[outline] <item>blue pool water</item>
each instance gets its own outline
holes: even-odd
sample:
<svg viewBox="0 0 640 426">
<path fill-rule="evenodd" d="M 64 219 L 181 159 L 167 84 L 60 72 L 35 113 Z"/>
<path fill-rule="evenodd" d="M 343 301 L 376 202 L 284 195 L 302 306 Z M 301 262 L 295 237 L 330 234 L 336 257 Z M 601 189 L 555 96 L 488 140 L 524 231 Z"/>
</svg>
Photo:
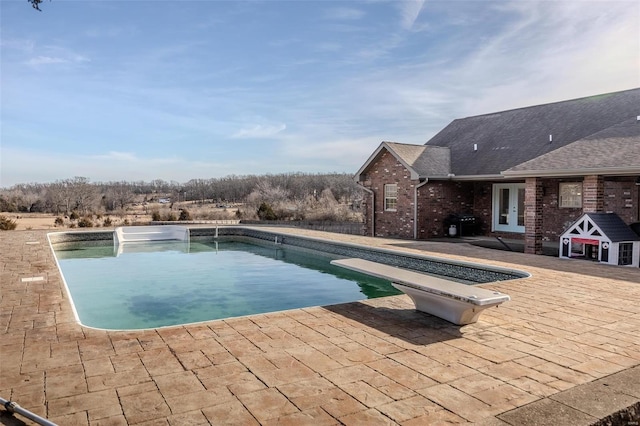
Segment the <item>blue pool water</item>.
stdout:
<svg viewBox="0 0 640 426">
<path fill-rule="evenodd" d="M 388 281 L 349 271 L 329 264 L 333 258 L 326 254 L 282 245 L 262 245 L 239 241 L 191 242 L 161 242 L 125 244 L 118 253 L 110 242 L 100 246 L 84 243 L 65 244 L 63 248 L 54 247 L 59 264 L 81 323 L 87 326 L 105 329 L 138 329 L 160 327 L 297 308 L 344 303 L 370 298 L 400 294 Z"/>
</svg>

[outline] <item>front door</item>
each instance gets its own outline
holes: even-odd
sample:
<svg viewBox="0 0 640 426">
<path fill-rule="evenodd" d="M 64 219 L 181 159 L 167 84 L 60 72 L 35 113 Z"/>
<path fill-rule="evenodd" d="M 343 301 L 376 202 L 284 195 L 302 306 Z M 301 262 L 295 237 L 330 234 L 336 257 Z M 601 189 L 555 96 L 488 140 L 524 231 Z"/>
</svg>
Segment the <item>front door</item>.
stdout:
<svg viewBox="0 0 640 426">
<path fill-rule="evenodd" d="M 495 184 L 493 188 L 493 230 L 498 231 L 524 233 L 525 231 L 524 216 L 525 184 Z"/>
</svg>

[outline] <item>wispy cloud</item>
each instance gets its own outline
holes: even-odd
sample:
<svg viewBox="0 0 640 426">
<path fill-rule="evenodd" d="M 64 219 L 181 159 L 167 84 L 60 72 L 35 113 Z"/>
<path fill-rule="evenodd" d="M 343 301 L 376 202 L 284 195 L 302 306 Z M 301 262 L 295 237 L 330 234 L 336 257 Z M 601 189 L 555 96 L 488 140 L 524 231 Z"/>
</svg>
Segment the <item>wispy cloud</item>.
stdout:
<svg viewBox="0 0 640 426">
<path fill-rule="evenodd" d="M 38 67 L 39 66 L 61 64 L 78 64 L 88 62 L 90 62 L 90 59 L 84 55 L 76 53 L 66 48 L 58 46 L 46 46 L 40 47 L 36 45 L 32 50 L 35 53 L 41 53 L 26 60 L 25 63 L 30 66 Z"/>
<path fill-rule="evenodd" d="M 333 7 L 326 10 L 325 14 L 327 19 L 344 20 L 358 20 L 362 18 L 366 13 L 361 9 L 354 8 L 350 7 Z"/>
<path fill-rule="evenodd" d="M 282 124 L 274 124 L 268 125 L 258 124 L 243 128 L 239 130 L 232 135 L 233 138 L 241 139 L 242 138 L 257 138 L 261 139 L 266 138 L 273 138 L 279 133 L 283 131 L 287 128 L 285 124 L 281 123 Z"/>
<path fill-rule="evenodd" d="M 412 30 L 416 21 L 418 18 L 422 10 L 426 0 L 401 0 L 399 4 L 401 16 L 401 21 L 402 27 L 406 30 Z"/>
</svg>

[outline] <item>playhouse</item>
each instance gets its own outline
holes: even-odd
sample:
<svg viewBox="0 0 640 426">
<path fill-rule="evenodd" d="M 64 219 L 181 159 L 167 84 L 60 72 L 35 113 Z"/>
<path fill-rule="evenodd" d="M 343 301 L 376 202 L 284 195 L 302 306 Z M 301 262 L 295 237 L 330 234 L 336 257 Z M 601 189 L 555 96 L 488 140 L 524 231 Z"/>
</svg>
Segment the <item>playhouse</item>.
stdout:
<svg viewBox="0 0 640 426">
<path fill-rule="evenodd" d="M 579 258 L 617 265 L 638 267 L 640 263 L 640 236 L 615 213 L 585 213 L 574 222 L 561 236 L 559 254 L 561 258 Z"/>
</svg>

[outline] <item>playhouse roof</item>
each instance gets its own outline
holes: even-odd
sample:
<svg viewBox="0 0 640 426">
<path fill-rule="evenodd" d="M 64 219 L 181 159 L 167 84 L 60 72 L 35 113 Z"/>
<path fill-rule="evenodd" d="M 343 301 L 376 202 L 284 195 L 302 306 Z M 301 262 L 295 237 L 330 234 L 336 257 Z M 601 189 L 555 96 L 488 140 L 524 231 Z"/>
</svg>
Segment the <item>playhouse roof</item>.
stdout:
<svg viewBox="0 0 640 426">
<path fill-rule="evenodd" d="M 576 220 L 567 230 L 562 237 L 569 235 L 583 235 L 586 230 L 592 238 L 597 230 L 601 237 L 605 237 L 612 242 L 635 241 L 640 241 L 640 236 L 635 233 L 616 213 L 593 212 L 585 213 Z M 597 229 L 589 227 L 592 223 Z M 587 222 L 585 227 L 585 221 Z"/>
</svg>

